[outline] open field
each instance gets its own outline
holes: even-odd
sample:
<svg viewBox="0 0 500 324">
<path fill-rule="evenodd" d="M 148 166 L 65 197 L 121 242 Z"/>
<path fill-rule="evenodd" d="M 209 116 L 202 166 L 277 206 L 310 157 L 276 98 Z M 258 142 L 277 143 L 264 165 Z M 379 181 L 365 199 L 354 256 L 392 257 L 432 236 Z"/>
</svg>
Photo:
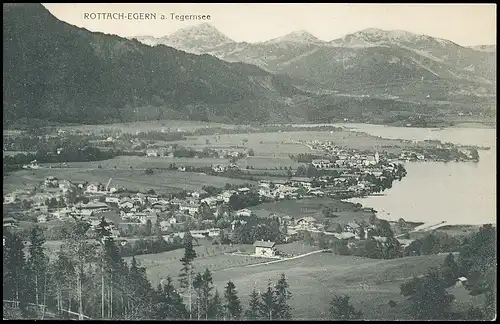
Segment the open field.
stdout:
<svg viewBox="0 0 500 324">
<path fill-rule="evenodd" d="M 405 310 L 406 304 L 405 298 L 400 293 L 400 284 L 408 280 L 412 277 L 424 274 L 429 268 L 437 266 L 444 261 L 445 255 L 437 255 L 412 257 L 390 260 L 377 260 L 348 256 L 343 256 L 327 253 L 319 253 L 302 258 L 265 265 L 224 270 L 213 273 L 214 283 L 217 289 L 221 292 L 228 280 L 234 281 L 245 308 L 248 304 L 248 295 L 255 286 L 257 290 L 264 291 L 270 278 L 274 285 L 282 272 L 286 274 L 293 296 L 289 304 L 294 308 L 293 315 L 294 319 L 321 319 L 328 310 L 328 303 L 334 294 L 345 294 L 349 295 L 354 306 L 362 311 L 370 319 L 381 319 L 394 320 L 407 318 Z M 387 305 L 390 300 L 394 300 L 399 305 L 392 309 Z M 467 301 L 469 296 L 461 296 L 459 302 Z"/>
<path fill-rule="evenodd" d="M 104 169 L 125 169 L 129 170 L 130 168 L 143 170 L 147 168 L 153 168 L 163 169 L 168 168 L 170 164 L 176 164 L 176 166 L 188 166 L 201 167 L 215 165 L 225 165 L 229 164 L 229 160 L 225 159 L 209 158 L 184 158 L 162 157 L 130 156 L 120 156 L 110 159 L 101 161 L 81 162 L 72 162 L 66 163 L 66 168 L 77 168 L 98 169 L 99 164 Z M 59 163 L 51 163 L 49 164 L 40 164 L 44 166 L 51 166 L 59 169 Z"/>
<path fill-rule="evenodd" d="M 160 193 L 168 193 L 177 192 L 181 190 L 198 190 L 203 186 L 208 184 L 219 187 L 223 187 L 226 183 L 237 184 L 252 183 L 249 181 L 220 177 L 188 172 L 172 171 L 157 171 L 151 175 L 144 174 L 144 170 L 127 170 L 76 168 L 46 169 L 41 169 L 32 170 L 20 170 L 4 176 L 4 192 L 8 192 L 28 187 L 32 187 L 42 181 L 48 176 L 54 176 L 63 179 L 73 181 L 78 181 L 99 182 L 105 184 L 112 177 L 111 186 L 122 187 L 133 190 L 145 191 L 152 189 Z"/>
<path fill-rule="evenodd" d="M 310 131 L 261 133 L 209 135 L 202 136 L 190 137 L 188 139 L 174 142 L 183 145 L 193 147 L 227 147 L 242 146 L 253 149 L 256 156 L 275 157 L 285 157 L 291 154 L 308 153 L 319 154 L 320 152 L 313 150 L 307 146 L 297 142 L 312 141 L 331 141 L 336 145 L 361 150 L 377 150 L 381 151 L 385 150 L 391 152 L 406 148 L 415 147 L 414 143 L 407 143 L 400 140 L 380 138 L 364 133 L 346 130 L 332 132 L 322 131 Z M 431 145 L 423 143 L 421 145 Z"/>
<path fill-rule="evenodd" d="M 192 131 L 203 128 L 211 128 L 216 127 L 232 129 L 233 128 L 241 128 L 246 126 L 238 125 L 222 124 L 211 122 L 194 121 L 172 120 L 161 120 L 159 121 L 148 121 L 140 122 L 120 123 L 100 125 L 85 125 L 65 126 L 59 127 L 59 129 L 68 130 L 77 130 L 95 132 L 106 131 L 106 132 L 118 130 L 123 133 L 147 132 L 150 131 L 160 131 L 162 130 L 175 132 L 176 131 Z"/>
<path fill-rule="evenodd" d="M 245 168 L 248 166 L 252 167 L 258 170 L 267 169 L 271 169 L 283 167 L 295 169 L 300 165 L 305 165 L 304 163 L 300 163 L 296 162 L 288 157 L 276 157 L 254 156 L 250 156 L 239 160 L 235 163 L 241 168 Z"/>
<path fill-rule="evenodd" d="M 360 210 L 351 203 L 339 200 L 326 198 L 308 198 L 310 199 L 290 200 L 284 200 L 276 202 L 264 203 L 257 206 L 249 208 L 255 212 L 258 217 L 268 217 L 270 213 L 275 213 L 278 215 L 288 215 L 298 219 L 304 217 L 310 216 L 314 217 L 317 221 L 321 221 L 325 219 L 322 211 L 324 207 L 330 207 L 337 210 L 334 214 L 339 216 L 334 218 L 328 218 L 334 223 L 346 224 L 354 220 L 364 220 L 368 221 L 369 217 L 374 213 L 370 211 Z"/>
<path fill-rule="evenodd" d="M 14 156 L 18 154 L 33 154 L 37 152 L 21 151 L 3 151 L 3 155 L 4 157 L 9 156 Z"/>
<path fill-rule="evenodd" d="M 232 246 L 224 245 L 212 245 L 212 241 L 208 240 L 199 240 L 199 246 L 194 247 L 198 257 L 193 262 L 197 272 L 202 272 L 207 268 L 213 272 L 235 267 L 241 267 L 254 264 L 268 262 L 274 259 L 256 257 L 251 255 L 255 250 L 252 244 L 233 244 Z M 154 286 L 158 284 L 162 278 L 169 276 L 173 278 L 177 278 L 181 270 L 181 264 L 180 260 L 184 254 L 184 249 L 177 250 L 154 254 L 149 254 L 136 256 L 136 259 L 147 269 L 147 273 Z M 276 246 L 278 250 L 294 256 L 318 250 L 318 247 L 303 245 L 299 243 L 289 243 Z M 235 252 L 243 253 L 240 255 L 230 255 Z M 131 257 L 125 258 L 125 260 L 130 263 Z"/>
</svg>

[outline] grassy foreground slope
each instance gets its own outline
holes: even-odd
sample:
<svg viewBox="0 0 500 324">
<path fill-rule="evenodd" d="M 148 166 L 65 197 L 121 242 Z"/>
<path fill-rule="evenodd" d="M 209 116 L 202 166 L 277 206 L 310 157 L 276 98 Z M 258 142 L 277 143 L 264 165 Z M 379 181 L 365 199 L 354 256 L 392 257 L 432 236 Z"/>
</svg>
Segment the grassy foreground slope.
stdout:
<svg viewBox="0 0 500 324">
<path fill-rule="evenodd" d="M 293 315 L 295 319 L 323 319 L 328 309 L 328 304 L 334 294 L 346 294 L 350 296 L 355 307 L 363 311 L 365 319 L 404 319 L 408 318 L 406 310 L 407 304 L 405 298 L 400 293 L 400 285 L 413 276 L 418 276 L 426 273 L 428 269 L 441 265 L 445 259 L 445 255 L 436 255 L 409 257 L 391 260 L 379 260 L 322 253 L 318 253 L 303 258 L 266 265 L 262 265 L 224 270 L 213 273 L 214 284 L 220 291 L 228 280 L 234 281 L 244 305 L 248 305 L 248 296 L 255 285 L 257 290 L 264 291 L 270 278 L 275 283 L 282 272 L 286 273 L 293 297 L 290 303 L 294 310 Z M 398 305 L 394 308 L 390 308 L 388 304 L 389 300 L 394 300 Z M 462 298 L 469 297 L 465 294 Z"/>
</svg>

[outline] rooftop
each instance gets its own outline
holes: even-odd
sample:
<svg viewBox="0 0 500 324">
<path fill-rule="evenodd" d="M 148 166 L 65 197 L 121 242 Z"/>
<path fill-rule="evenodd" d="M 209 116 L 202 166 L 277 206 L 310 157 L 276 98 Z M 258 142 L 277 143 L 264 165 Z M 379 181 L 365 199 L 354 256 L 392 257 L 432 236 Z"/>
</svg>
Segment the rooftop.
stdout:
<svg viewBox="0 0 500 324">
<path fill-rule="evenodd" d="M 272 248 L 274 247 L 276 243 L 275 242 L 267 241 L 257 241 L 254 243 L 254 247 L 259 247 Z"/>
</svg>

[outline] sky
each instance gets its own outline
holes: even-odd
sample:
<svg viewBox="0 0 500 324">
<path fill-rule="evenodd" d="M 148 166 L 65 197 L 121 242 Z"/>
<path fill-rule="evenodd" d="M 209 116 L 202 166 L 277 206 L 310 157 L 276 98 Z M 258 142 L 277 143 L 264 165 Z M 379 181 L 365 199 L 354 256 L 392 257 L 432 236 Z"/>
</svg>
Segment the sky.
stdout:
<svg viewBox="0 0 500 324">
<path fill-rule="evenodd" d="M 166 3 L 162 4 L 140 3 L 123 4 L 115 3 L 102 3 L 98 4 L 84 3 L 57 3 L 47 4 L 42 4 L 56 17 L 73 25 L 95 31 L 127 37 L 140 36 L 162 37 L 170 34 L 181 28 L 205 22 L 209 23 L 227 36 L 236 41 L 259 42 L 282 36 L 293 31 L 306 30 L 318 38 L 327 41 L 342 37 L 348 34 L 368 28 L 378 28 L 386 30 L 402 30 L 447 39 L 464 46 L 481 45 L 496 45 L 496 4 L 352 4 L 300 3 L 296 4 L 240 3 L 225 4 L 211 3 Z M 85 13 L 142 13 L 157 13 L 157 20 L 98 20 L 84 19 Z M 211 15 L 211 21 L 184 21 L 172 20 L 170 13 L 196 15 Z M 163 14 L 170 19 L 165 20 L 158 18 Z"/>
</svg>

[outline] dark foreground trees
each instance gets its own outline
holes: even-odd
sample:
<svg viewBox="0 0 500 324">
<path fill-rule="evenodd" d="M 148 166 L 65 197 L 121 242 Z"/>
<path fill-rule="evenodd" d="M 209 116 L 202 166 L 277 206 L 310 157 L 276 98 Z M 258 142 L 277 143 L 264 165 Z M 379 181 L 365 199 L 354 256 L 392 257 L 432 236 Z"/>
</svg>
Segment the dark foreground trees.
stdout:
<svg viewBox="0 0 500 324">
<path fill-rule="evenodd" d="M 329 313 L 332 320 L 347 320 L 360 319 L 362 316 L 362 312 L 355 309 L 349 302 L 350 297 L 346 295 L 344 296 L 334 296 L 330 303 Z"/>
</svg>

